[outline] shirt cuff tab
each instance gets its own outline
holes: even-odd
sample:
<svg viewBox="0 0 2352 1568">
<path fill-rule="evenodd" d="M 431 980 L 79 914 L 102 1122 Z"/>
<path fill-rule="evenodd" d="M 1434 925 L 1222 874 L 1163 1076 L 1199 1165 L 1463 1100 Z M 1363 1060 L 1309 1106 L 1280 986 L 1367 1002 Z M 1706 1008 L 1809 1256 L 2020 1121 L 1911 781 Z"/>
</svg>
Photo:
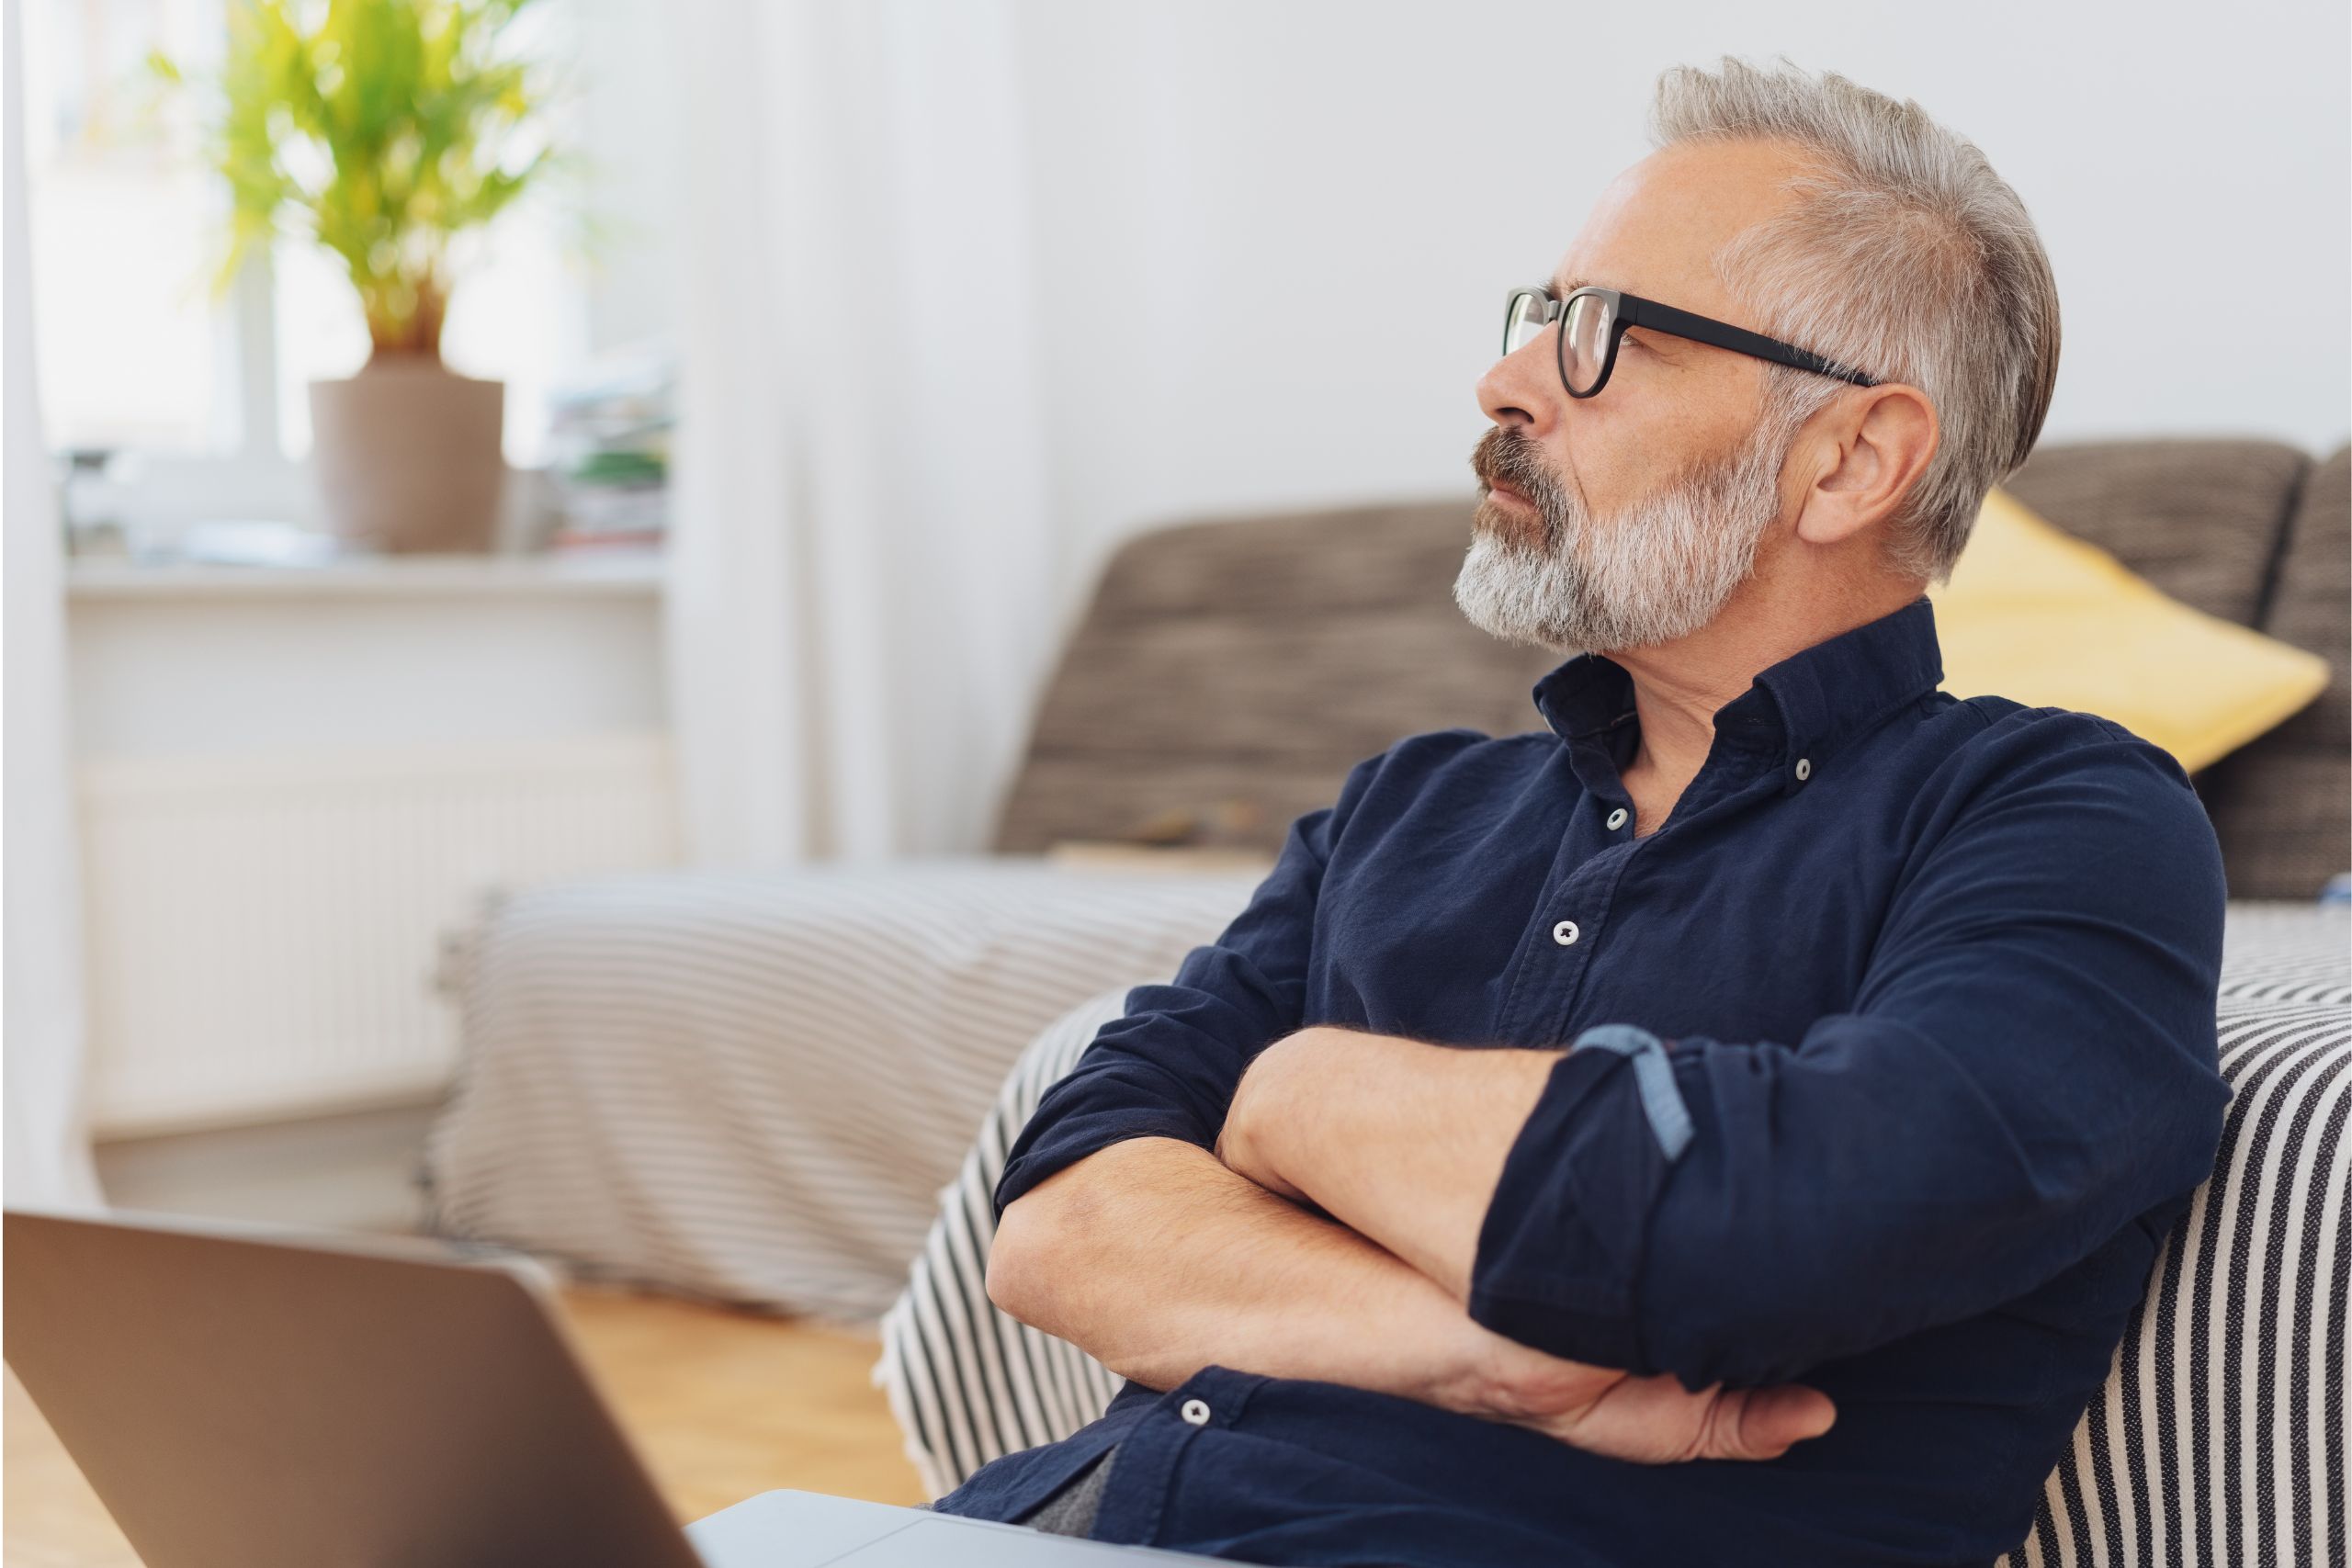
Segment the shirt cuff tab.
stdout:
<svg viewBox="0 0 2352 1568">
<path fill-rule="evenodd" d="M 1631 1057 L 1641 1104 L 1661 1150 L 1669 1163 L 1679 1157 L 1693 1137 L 1693 1123 L 1675 1079 L 1672 1065 L 1662 1041 L 1651 1032 L 1630 1024 L 1600 1024 L 1588 1029 L 1572 1043 L 1570 1050 L 1596 1047 Z"/>
</svg>

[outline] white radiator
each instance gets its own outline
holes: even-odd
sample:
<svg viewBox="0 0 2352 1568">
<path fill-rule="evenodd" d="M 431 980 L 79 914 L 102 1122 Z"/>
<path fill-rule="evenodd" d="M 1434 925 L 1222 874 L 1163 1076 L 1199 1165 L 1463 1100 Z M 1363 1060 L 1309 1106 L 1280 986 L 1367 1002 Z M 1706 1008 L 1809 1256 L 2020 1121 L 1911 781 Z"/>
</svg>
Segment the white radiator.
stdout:
<svg viewBox="0 0 2352 1568">
<path fill-rule="evenodd" d="M 655 735 L 359 753 L 85 761 L 79 773 L 94 1131 L 103 1136 L 183 1129 L 356 1105 L 431 1092 L 446 1082 L 455 1054 L 455 1010 L 433 987 L 442 934 L 471 919 L 486 891 L 565 874 L 657 868 L 677 863 L 675 794 L 668 739 Z"/>
</svg>

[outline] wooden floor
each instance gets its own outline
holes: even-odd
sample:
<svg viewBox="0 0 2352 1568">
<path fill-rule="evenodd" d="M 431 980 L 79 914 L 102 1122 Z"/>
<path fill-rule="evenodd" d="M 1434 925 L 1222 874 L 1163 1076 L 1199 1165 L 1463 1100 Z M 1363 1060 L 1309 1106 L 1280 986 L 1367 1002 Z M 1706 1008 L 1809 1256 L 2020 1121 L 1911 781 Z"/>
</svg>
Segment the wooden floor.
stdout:
<svg viewBox="0 0 2352 1568">
<path fill-rule="evenodd" d="M 660 1298 L 573 1285 L 563 1292 L 565 1307 L 600 1386 L 614 1404 L 681 1522 L 697 1518 L 757 1493 L 783 1486 L 909 1506 L 925 1500 L 882 1392 L 868 1382 L 878 1343 L 829 1327 Z M 136 1568 L 137 1559 L 12 1373 L 5 1381 L 5 1530 L 0 1548 L 8 1568 Z"/>
</svg>

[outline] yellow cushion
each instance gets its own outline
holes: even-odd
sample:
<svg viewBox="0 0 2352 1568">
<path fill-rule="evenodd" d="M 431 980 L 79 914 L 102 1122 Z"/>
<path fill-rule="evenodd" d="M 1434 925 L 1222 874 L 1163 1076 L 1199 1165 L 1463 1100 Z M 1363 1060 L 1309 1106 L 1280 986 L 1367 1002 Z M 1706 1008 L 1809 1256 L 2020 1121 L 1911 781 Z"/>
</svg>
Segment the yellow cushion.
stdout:
<svg viewBox="0 0 2352 1568">
<path fill-rule="evenodd" d="M 2130 571 L 2109 553 L 2060 530 L 1997 487 L 1988 496 L 1950 581 L 1929 589 L 1946 673 L 1941 688 L 1956 696 L 1999 695 L 2030 706 L 2054 706 L 2103 716 L 2170 751 L 2187 773 L 2195 773 L 2278 724 L 2314 699 L 2328 682 L 2329 666 L 2321 657 L 2180 604 Z"/>
</svg>

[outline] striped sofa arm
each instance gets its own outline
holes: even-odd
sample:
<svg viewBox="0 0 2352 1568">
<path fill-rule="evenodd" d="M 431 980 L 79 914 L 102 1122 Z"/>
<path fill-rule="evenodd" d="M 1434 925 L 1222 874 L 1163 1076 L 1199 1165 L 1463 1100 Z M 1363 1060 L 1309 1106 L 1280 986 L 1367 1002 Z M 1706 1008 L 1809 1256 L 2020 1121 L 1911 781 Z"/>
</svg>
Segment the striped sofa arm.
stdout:
<svg viewBox="0 0 2352 1568">
<path fill-rule="evenodd" d="M 882 1353 L 872 1380 L 887 1392 L 910 1458 L 932 1500 L 954 1489 L 982 1465 L 1005 1454 L 1058 1440 L 1101 1416 L 1122 1380 L 1073 1345 L 1022 1323 L 996 1308 L 985 1293 L 985 1264 L 994 1228 L 992 1195 L 1012 1145 L 1050 1085 L 1068 1073 L 1103 1025 L 1127 1014 L 1125 987 L 1090 998 L 1041 1032 L 1018 1058 L 954 1181 L 941 1190 L 939 1211 L 904 1289 L 881 1321 Z"/>
<path fill-rule="evenodd" d="M 2107 1383 L 2092 1402 L 2042 1495 L 2029 1538 L 2003 1559 L 2003 1568 L 2340 1563 L 2352 1558 L 2352 1518 L 2347 1518 L 2346 1324 L 2352 1314 L 2352 914 L 2343 906 L 2245 902 L 2230 905 L 2219 1010 L 2222 1069 L 2233 1089 L 2214 1171 L 2158 1252 L 2146 1297 L 2132 1316 Z"/>
</svg>

